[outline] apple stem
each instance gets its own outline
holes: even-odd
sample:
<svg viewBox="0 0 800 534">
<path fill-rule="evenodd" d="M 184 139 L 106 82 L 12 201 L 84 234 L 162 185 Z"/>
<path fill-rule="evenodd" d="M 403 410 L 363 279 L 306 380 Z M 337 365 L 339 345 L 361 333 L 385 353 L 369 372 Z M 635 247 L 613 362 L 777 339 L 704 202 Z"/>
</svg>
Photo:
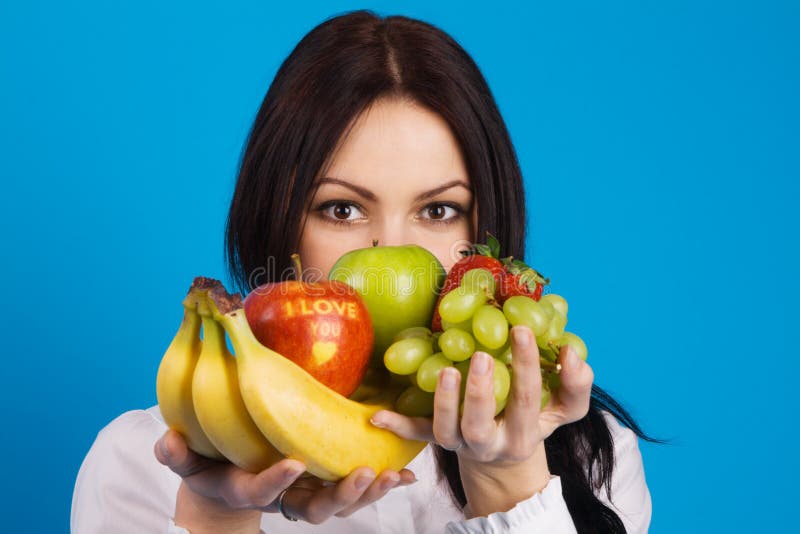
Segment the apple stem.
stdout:
<svg viewBox="0 0 800 534">
<path fill-rule="evenodd" d="M 295 280 L 302 281 L 302 266 L 300 258 L 297 253 L 293 253 L 291 256 L 292 263 L 292 267 L 294 272 Z"/>
<path fill-rule="evenodd" d="M 373 247 L 377 247 L 379 242 L 379 240 L 377 239 L 373 239 L 372 244 Z"/>
</svg>

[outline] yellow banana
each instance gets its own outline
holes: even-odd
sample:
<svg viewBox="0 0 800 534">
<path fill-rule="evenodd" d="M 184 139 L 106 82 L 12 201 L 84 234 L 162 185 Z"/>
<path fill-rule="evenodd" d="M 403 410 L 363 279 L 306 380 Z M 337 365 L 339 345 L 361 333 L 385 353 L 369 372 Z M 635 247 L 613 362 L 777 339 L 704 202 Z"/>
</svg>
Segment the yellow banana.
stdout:
<svg viewBox="0 0 800 534">
<path fill-rule="evenodd" d="M 193 403 L 200 425 L 214 446 L 232 463 L 245 470 L 252 472 L 258 472 L 272 465 L 284 457 L 275 449 L 259 430 L 248 413 L 240 393 L 236 362 L 226 346 L 224 329 L 212 317 L 205 298 L 198 297 L 198 313 L 202 317 L 203 331 L 203 345 L 194 374 L 192 389 Z"/>
<path fill-rule="evenodd" d="M 388 431 L 373 426 L 369 421 L 371 416 L 380 409 L 392 409 L 392 396 L 384 392 L 379 400 L 358 402 L 348 399 L 325 386 L 292 361 L 262 345 L 254 336 L 250 328 L 238 295 L 230 296 L 220 284 L 208 291 L 208 304 L 214 318 L 226 331 L 233 347 L 237 364 L 240 391 L 248 412 L 264 436 L 285 456 L 303 462 L 311 474 L 329 481 L 339 480 L 361 466 L 369 466 L 378 473 L 387 469 L 399 470 L 408 464 L 424 447 L 426 443 L 403 439 Z"/>
<path fill-rule="evenodd" d="M 223 459 L 223 457 L 203 432 L 194 410 L 192 395 L 192 383 L 194 370 L 201 351 L 202 343 L 199 336 L 201 319 L 196 310 L 197 302 L 197 290 L 191 290 L 183 302 L 184 316 L 181 326 L 163 356 L 159 366 L 156 383 L 157 397 L 161 412 L 168 426 L 183 435 L 190 449 L 204 456 L 215 459 Z M 198 286 L 197 281 L 192 287 Z"/>
</svg>

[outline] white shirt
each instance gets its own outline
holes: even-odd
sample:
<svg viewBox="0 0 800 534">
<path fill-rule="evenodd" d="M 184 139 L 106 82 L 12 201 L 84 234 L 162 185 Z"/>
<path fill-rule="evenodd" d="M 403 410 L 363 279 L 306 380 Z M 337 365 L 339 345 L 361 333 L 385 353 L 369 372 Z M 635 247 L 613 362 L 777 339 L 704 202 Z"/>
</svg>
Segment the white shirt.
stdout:
<svg viewBox="0 0 800 534">
<path fill-rule="evenodd" d="M 158 462 L 153 454 L 154 444 L 168 430 L 157 405 L 146 410 L 134 410 L 122 414 L 101 430 L 81 466 L 74 489 L 71 514 L 71 530 L 73 534 L 125 533 L 137 534 L 150 533 L 187 534 L 188 530 L 175 525 L 173 520 L 180 477 Z M 463 513 L 451 500 L 445 486 L 438 484 L 432 447 L 428 446 L 407 466 L 417 475 L 418 483 L 391 490 L 386 496 L 346 518 L 333 517 L 320 525 L 288 521 L 279 514 L 262 513 L 261 529 L 268 534 L 297 533 L 336 534 L 451 533 L 572 533 L 576 531 L 562 495 L 560 477 L 553 476 L 543 491 L 506 512 L 465 520 Z M 607 502 L 605 488 L 599 490 L 596 496 L 616 511 L 630 534 L 646 533 L 651 518 L 651 503 L 636 435 L 621 425 L 610 414 L 604 413 L 614 441 L 615 465 L 612 481 L 612 505 Z"/>
</svg>

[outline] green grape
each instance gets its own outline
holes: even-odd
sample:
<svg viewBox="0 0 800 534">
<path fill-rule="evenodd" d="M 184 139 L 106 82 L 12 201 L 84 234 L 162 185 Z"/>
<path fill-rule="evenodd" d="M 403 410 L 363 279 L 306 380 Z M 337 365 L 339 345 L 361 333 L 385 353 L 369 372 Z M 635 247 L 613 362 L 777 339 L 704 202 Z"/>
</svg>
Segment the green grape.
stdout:
<svg viewBox="0 0 800 534">
<path fill-rule="evenodd" d="M 546 302 L 550 303 L 557 312 L 560 313 L 566 317 L 567 316 L 568 306 L 567 302 L 562 296 L 555 294 L 547 294 L 542 296 L 539 302 Z"/>
<path fill-rule="evenodd" d="M 489 270 L 481 268 L 476 268 L 468 271 L 464 274 L 461 280 L 460 285 L 468 290 L 481 291 L 488 295 L 494 295 L 495 289 L 495 278 Z"/>
<path fill-rule="evenodd" d="M 418 387 L 412 386 L 402 392 L 395 402 L 395 409 L 397 412 L 410 417 L 427 417 L 433 415 L 434 407 L 434 394 L 420 390 Z"/>
<path fill-rule="evenodd" d="M 393 341 L 394 342 L 409 338 L 415 338 L 430 339 L 433 335 L 430 329 L 426 327 L 422 326 L 417 326 L 404 329 L 399 332 L 394 336 Z"/>
<path fill-rule="evenodd" d="M 494 357 L 498 359 L 502 359 L 506 352 L 510 352 L 511 341 L 511 337 L 509 332 L 506 342 L 500 347 L 496 349 L 490 349 L 490 353 Z"/>
<path fill-rule="evenodd" d="M 570 332 L 564 332 L 557 342 L 557 346 L 561 347 L 567 345 L 573 348 L 577 356 L 581 359 L 585 361 L 588 355 L 588 350 L 583 340 L 575 334 Z"/>
<path fill-rule="evenodd" d="M 496 358 L 507 365 L 512 365 L 512 353 L 510 345 L 509 346 L 505 346 L 503 352 Z"/>
<path fill-rule="evenodd" d="M 479 307 L 483 305 L 487 300 L 487 296 L 483 293 L 479 291 L 472 291 L 460 286 L 445 295 L 439 305 L 439 311 L 441 318 L 449 323 L 457 323 L 465 321 L 471 318 Z"/>
<path fill-rule="evenodd" d="M 472 331 L 476 340 L 481 344 L 491 349 L 497 349 L 502 347 L 508 339 L 509 328 L 508 323 L 502 311 L 491 305 L 482 305 L 475 313 L 473 317 Z"/>
<path fill-rule="evenodd" d="M 421 363 L 417 372 L 417 385 L 421 390 L 433 393 L 436 388 L 439 374 L 445 367 L 452 366 L 452 362 L 448 359 L 440 352 L 430 356 Z"/>
<path fill-rule="evenodd" d="M 556 311 L 556 312 L 550 321 L 551 325 L 555 323 L 557 325 L 556 327 L 563 331 L 567 323 L 567 317 L 560 313 Z"/>
<path fill-rule="evenodd" d="M 505 405 L 510 389 L 510 374 L 506 365 L 502 362 L 498 360 L 495 360 L 494 365 L 494 394 L 497 408 L 495 414 L 499 413 Z"/>
<path fill-rule="evenodd" d="M 442 319 L 442 326 L 443 332 L 453 328 L 457 328 L 472 335 L 472 317 L 466 320 L 459 323 L 451 323 Z"/>
<path fill-rule="evenodd" d="M 541 337 L 541 342 L 546 346 L 550 346 L 551 342 L 556 343 L 563 334 L 566 323 L 566 318 L 557 311 L 551 320 L 545 333 Z"/>
<path fill-rule="evenodd" d="M 439 346 L 443 354 L 449 359 L 456 362 L 463 361 L 471 357 L 475 350 L 475 343 L 473 338 L 469 333 L 457 328 L 452 328 L 442 333 L 439 339 Z"/>
<path fill-rule="evenodd" d="M 503 411 L 506 406 L 508 400 L 508 396 L 506 396 L 500 401 L 496 403 L 495 415 L 499 414 Z"/>
<path fill-rule="evenodd" d="M 533 332 L 535 336 L 540 336 L 546 331 L 548 324 L 548 317 L 541 304 L 531 298 L 521 295 L 515 295 L 506 300 L 503 306 L 503 312 L 509 323 L 513 326 L 521 325 L 528 326 Z"/>
<path fill-rule="evenodd" d="M 553 305 L 549 300 L 542 300 L 544 299 L 538 301 L 542 310 L 545 314 L 547 319 L 548 324 L 553 317 L 556 313 L 555 307 Z"/>
<path fill-rule="evenodd" d="M 403 375 L 407 375 L 416 372 L 422 362 L 433 353 L 432 345 L 430 340 L 413 337 L 399 340 L 388 347 L 384 355 L 384 365 L 390 372 Z"/>
</svg>

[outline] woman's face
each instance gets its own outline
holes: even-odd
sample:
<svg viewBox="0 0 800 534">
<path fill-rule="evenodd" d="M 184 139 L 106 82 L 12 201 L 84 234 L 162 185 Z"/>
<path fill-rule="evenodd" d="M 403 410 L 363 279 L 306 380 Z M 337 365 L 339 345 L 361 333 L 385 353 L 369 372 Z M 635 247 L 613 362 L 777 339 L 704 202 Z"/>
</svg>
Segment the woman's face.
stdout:
<svg viewBox="0 0 800 534">
<path fill-rule="evenodd" d="M 384 246 L 415 244 L 430 250 L 447 270 L 460 258 L 459 251 L 475 240 L 477 210 L 470 183 L 458 144 L 446 122 L 438 115 L 418 105 L 397 99 L 380 99 L 356 119 L 352 129 L 335 150 L 328 172 L 319 179 L 320 185 L 306 212 L 306 221 L 300 240 L 300 256 L 305 268 L 325 278 L 336 260 L 349 250 L 372 246 L 373 240 Z"/>
</svg>

